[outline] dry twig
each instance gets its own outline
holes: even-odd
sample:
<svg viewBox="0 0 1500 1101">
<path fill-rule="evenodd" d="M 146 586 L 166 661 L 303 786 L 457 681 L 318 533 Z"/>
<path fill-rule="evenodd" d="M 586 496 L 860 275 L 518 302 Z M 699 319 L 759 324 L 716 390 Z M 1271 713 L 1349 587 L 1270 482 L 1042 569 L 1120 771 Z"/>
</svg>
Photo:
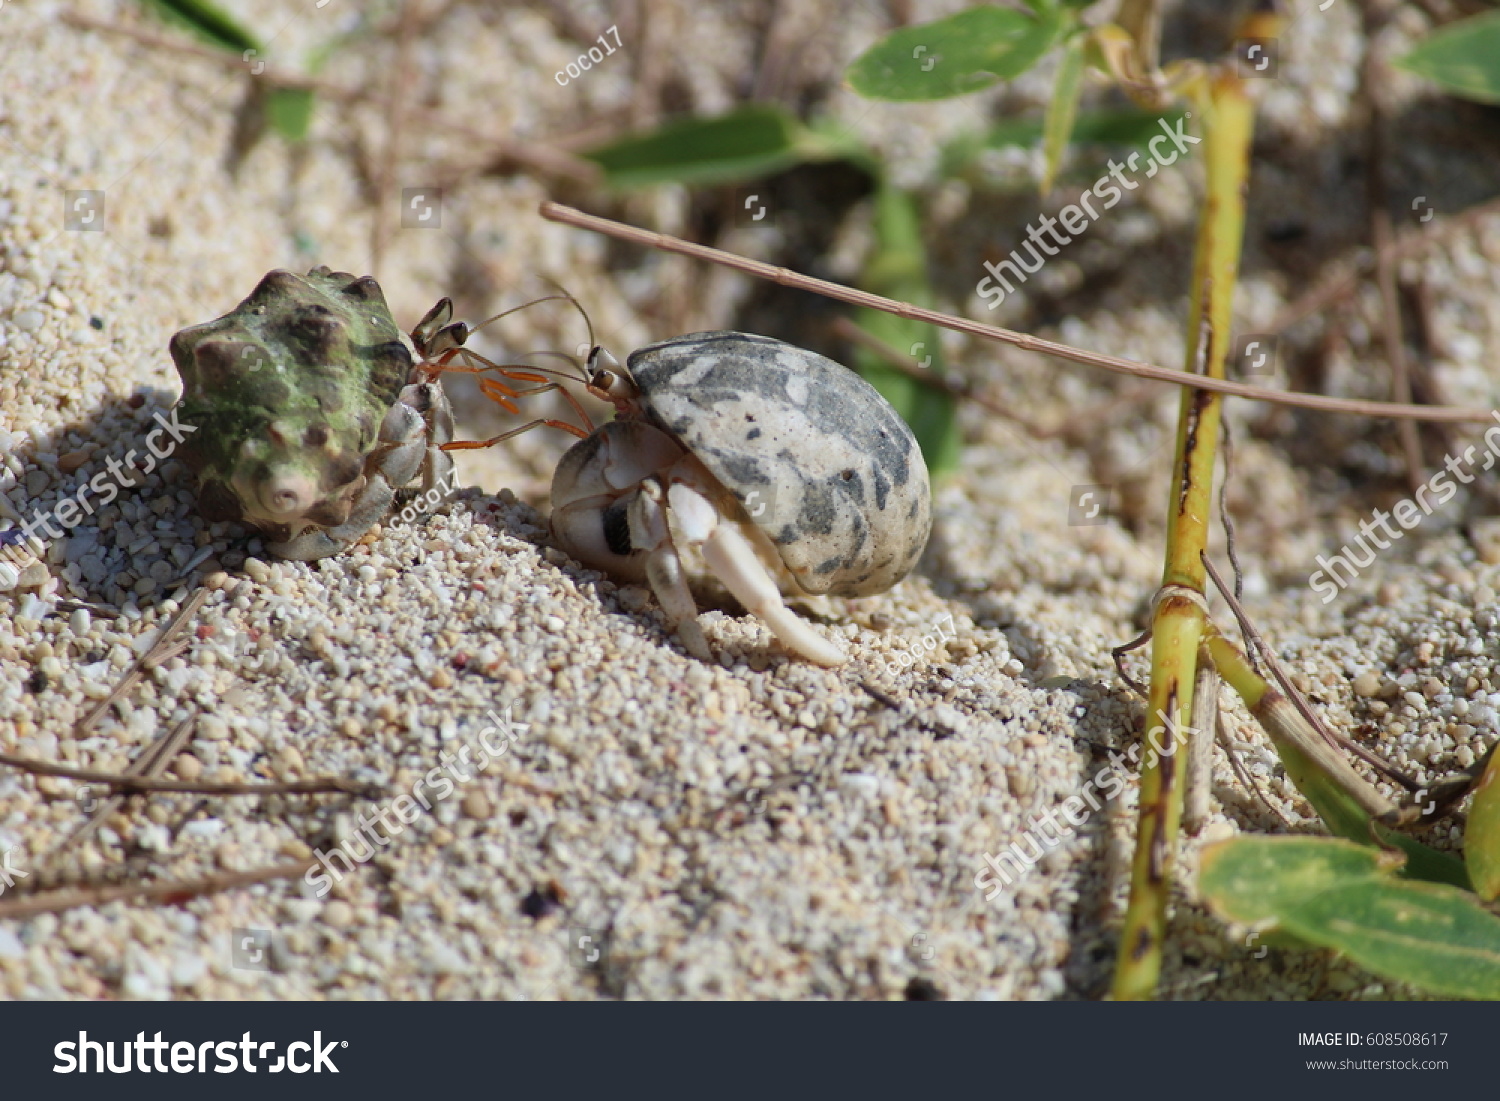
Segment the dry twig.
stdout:
<svg viewBox="0 0 1500 1101">
<path fill-rule="evenodd" d="M 57 889 L 0 901 L 0 920 L 28 918 L 40 914 L 87 906 L 101 906 L 114 901 L 133 899 L 180 902 L 190 898 L 263 882 L 300 876 L 313 865 L 305 861 L 297 861 L 240 872 L 226 872 L 194 879 L 88 887 Z"/>
<path fill-rule="evenodd" d="M 235 782 L 206 782 L 162 779 L 146 775 L 77 768 L 52 762 L 0 752 L 0 764 L 20 769 L 33 774 L 54 776 L 107 786 L 123 793 L 168 792 L 216 795 L 254 795 L 344 793 L 369 798 L 378 797 L 382 790 L 376 786 L 338 777 L 318 777 L 301 780 L 253 783 Z"/>
<path fill-rule="evenodd" d="M 1283 405 L 1373 417 L 1406 418 L 1439 422 L 1487 422 L 1492 418 L 1489 410 L 1451 406 L 1407 405 L 1268 389 L 1161 367 L 1083 349 L 897 301 L 677 238 L 586 213 L 548 200 L 539 207 L 544 218 L 636 244 L 715 263 L 785 286 L 806 290 L 853 306 L 870 308 L 1029 351 L 1137 377 Z"/>
</svg>

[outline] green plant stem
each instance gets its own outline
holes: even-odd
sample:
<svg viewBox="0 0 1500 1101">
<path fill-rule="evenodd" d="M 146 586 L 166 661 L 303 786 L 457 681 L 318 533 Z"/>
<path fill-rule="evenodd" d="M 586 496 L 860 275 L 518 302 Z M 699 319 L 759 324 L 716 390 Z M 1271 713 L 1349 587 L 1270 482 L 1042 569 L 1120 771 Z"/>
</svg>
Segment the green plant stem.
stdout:
<svg viewBox="0 0 1500 1101">
<path fill-rule="evenodd" d="M 1206 576 L 1202 561 L 1212 517 L 1212 485 L 1222 398 L 1209 390 L 1183 390 L 1168 511 L 1169 533 L 1162 588 L 1152 620 L 1152 670 L 1146 729 L 1181 730 L 1190 716 L 1199 649 L 1207 623 L 1203 598 Z M 1191 87 L 1194 109 L 1202 124 L 1208 185 L 1196 244 L 1185 370 L 1223 379 L 1232 303 L 1244 224 L 1244 198 L 1253 125 L 1253 106 L 1240 79 L 1230 70 L 1221 68 Z M 1175 753 L 1146 754 L 1141 776 L 1139 821 L 1131 887 L 1113 987 L 1117 1000 L 1152 997 L 1159 977 L 1175 851 L 1183 800 L 1181 776 Z"/>
</svg>

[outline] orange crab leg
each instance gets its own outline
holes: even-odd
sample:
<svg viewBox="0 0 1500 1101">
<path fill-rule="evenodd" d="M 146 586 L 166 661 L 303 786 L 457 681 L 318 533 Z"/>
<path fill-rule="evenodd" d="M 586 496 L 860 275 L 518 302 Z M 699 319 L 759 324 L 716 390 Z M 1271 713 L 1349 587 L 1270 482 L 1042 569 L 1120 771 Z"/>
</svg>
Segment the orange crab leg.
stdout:
<svg viewBox="0 0 1500 1101">
<path fill-rule="evenodd" d="M 482 441 L 455 441 L 441 445 L 439 449 L 446 451 L 485 448 L 514 437 L 536 427 L 545 425 L 563 430 L 581 439 L 586 438 L 590 434 L 567 422 L 548 419 L 537 419 L 517 428 Z"/>
</svg>

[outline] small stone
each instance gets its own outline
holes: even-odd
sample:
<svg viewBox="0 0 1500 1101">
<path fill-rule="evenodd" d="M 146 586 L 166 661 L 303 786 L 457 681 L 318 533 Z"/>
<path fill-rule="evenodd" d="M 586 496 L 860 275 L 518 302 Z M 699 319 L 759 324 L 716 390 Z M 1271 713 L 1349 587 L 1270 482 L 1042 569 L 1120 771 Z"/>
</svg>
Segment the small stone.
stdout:
<svg viewBox="0 0 1500 1101">
<path fill-rule="evenodd" d="M 1367 671 L 1356 677 L 1353 683 L 1353 690 L 1357 696 L 1365 698 L 1374 697 L 1380 690 L 1380 676 L 1372 671 Z"/>
<path fill-rule="evenodd" d="M 438 667 L 429 678 L 429 684 L 435 689 L 445 689 L 451 686 L 453 682 L 451 675 L 442 667 Z"/>
<path fill-rule="evenodd" d="M 44 563 L 39 560 L 34 560 L 20 571 L 16 585 L 22 591 L 42 588 L 50 578 L 50 574 Z"/>
<path fill-rule="evenodd" d="M 352 923 L 354 916 L 352 907 L 346 902 L 340 899 L 333 899 L 323 909 L 323 919 L 325 923 L 335 928 L 343 928 L 348 926 Z"/>
<path fill-rule="evenodd" d="M 491 814 L 491 807 L 489 799 L 484 792 L 475 790 L 465 795 L 461 803 L 461 810 L 466 817 L 477 820 L 487 820 Z"/>
<path fill-rule="evenodd" d="M 317 918 L 324 908 L 322 903 L 315 899 L 305 898 L 285 899 L 281 904 L 281 908 L 290 920 L 299 924 L 305 924 Z"/>
<path fill-rule="evenodd" d="M 57 464 L 60 471 L 67 474 L 72 474 L 90 460 L 94 449 L 86 447 L 68 452 L 60 456 Z"/>
<path fill-rule="evenodd" d="M 1469 531 L 1470 539 L 1481 562 L 1488 565 L 1500 564 L 1500 517 L 1486 517 L 1469 522 Z"/>
<path fill-rule="evenodd" d="M 222 718 L 211 714 L 204 714 L 199 717 L 196 726 L 197 736 L 208 741 L 221 741 L 227 739 L 229 735 L 229 726 Z"/>
<path fill-rule="evenodd" d="M 200 955 L 190 952 L 181 952 L 174 957 L 170 974 L 172 985 L 176 987 L 191 987 L 197 984 L 206 972 L 207 962 Z"/>
<path fill-rule="evenodd" d="M 88 635 L 91 627 L 91 612 L 85 608 L 77 608 L 71 614 L 69 620 L 69 627 L 75 638 L 82 638 Z"/>
<path fill-rule="evenodd" d="M 203 768 L 202 762 L 195 756 L 189 753 L 183 753 L 176 758 L 173 765 L 173 772 L 182 780 L 190 783 L 199 779 L 202 774 Z M 201 719 L 200 721 L 200 734 L 201 732 Z"/>
<path fill-rule="evenodd" d="M 521 913 L 535 921 L 543 919 L 561 908 L 562 903 L 556 884 L 547 884 L 546 886 L 532 889 L 520 904 Z"/>
<path fill-rule="evenodd" d="M 268 583 L 272 577 L 271 568 L 263 561 L 254 557 L 246 557 L 243 567 L 244 571 L 250 578 L 258 583 Z"/>
<path fill-rule="evenodd" d="M 34 332 L 41 328 L 45 320 L 45 315 L 38 309 L 26 309 L 15 313 L 12 317 L 13 324 L 23 332 Z"/>
</svg>

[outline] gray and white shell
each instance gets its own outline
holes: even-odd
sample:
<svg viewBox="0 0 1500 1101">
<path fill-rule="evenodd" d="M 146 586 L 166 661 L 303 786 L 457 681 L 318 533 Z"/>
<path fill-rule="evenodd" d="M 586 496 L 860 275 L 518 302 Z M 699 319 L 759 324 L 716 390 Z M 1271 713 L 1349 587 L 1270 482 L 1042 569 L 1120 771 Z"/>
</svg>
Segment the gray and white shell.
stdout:
<svg viewBox="0 0 1500 1101">
<path fill-rule="evenodd" d="M 931 532 L 931 496 L 928 472 L 918 444 L 905 422 L 875 388 L 853 371 L 828 358 L 779 340 L 727 330 L 687 334 L 638 349 L 626 361 L 645 419 L 678 440 L 731 492 L 775 547 L 795 581 L 806 593 L 861 596 L 884 592 L 906 576 L 920 558 Z"/>
</svg>

